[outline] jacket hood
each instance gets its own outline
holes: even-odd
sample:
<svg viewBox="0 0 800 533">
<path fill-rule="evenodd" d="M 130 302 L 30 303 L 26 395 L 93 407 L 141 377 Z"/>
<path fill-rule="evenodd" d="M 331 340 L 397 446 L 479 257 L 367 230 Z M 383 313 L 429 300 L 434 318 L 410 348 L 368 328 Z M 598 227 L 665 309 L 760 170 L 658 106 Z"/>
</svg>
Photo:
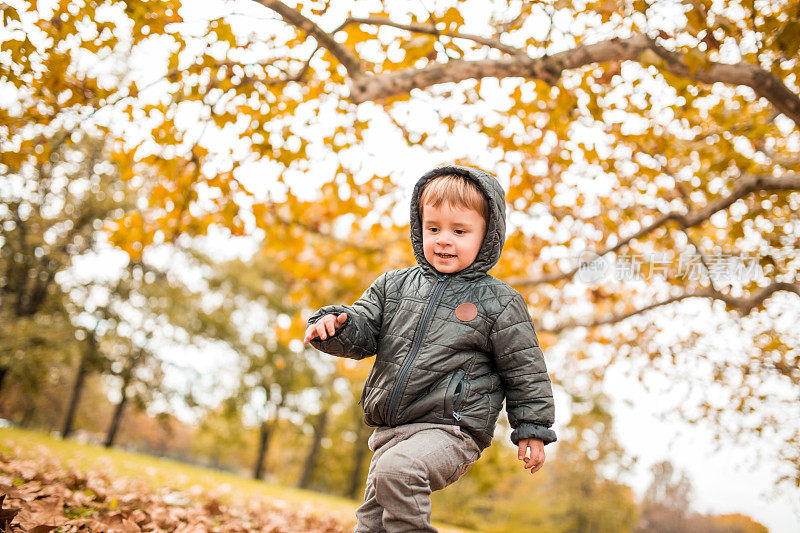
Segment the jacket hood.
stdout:
<svg viewBox="0 0 800 533">
<path fill-rule="evenodd" d="M 422 238 L 422 223 L 419 213 L 420 197 L 425 184 L 432 179 L 445 174 L 454 174 L 464 176 L 476 185 L 488 200 L 489 212 L 489 219 L 485 236 L 479 252 L 472 264 L 466 268 L 451 275 L 466 279 L 477 279 L 483 277 L 499 260 L 505 240 L 506 217 L 505 194 L 501 186 L 495 177 L 478 169 L 453 165 L 446 165 L 435 168 L 423 175 L 417 182 L 412 193 L 410 217 L 410 231 L 413 250 L 416 260 L 425 273 L 438 277 L 443 276 L 425 259 Z"/>
</svg>

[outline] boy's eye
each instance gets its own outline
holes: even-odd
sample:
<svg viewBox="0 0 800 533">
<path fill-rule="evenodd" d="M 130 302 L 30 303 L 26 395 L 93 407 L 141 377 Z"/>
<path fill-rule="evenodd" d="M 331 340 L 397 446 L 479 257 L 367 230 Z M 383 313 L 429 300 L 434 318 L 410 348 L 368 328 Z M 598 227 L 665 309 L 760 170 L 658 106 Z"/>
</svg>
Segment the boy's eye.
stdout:
<svg viewBox="0 0 800 533">
<path fill-rule="evenodd" d="M 437 230 L 437 228 L 433 227 L 427 228 L 432 232 L 436 232 Z"/>
<path fill-rule="evenodd" d="M 466 231 L 458 229 L 460 230 L 455 230 L 455 233 L 460 235 L 461 234 L 466 233 L 464 232 Z"/>
</svg>

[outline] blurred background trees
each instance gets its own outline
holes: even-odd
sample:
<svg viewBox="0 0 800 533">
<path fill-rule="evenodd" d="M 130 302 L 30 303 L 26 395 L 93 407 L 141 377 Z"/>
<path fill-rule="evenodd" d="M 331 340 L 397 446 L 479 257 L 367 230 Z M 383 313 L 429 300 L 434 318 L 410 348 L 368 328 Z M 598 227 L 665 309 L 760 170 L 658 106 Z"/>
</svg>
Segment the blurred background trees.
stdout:
<svg viewBox="0 0 800 533">
<path fill-rule="evenodd" d="M 407 196 L 422 161 L 456 161 L 494 172 L 508 192 L 509 236 L 495 274 L 525 294 L 546 352 L 566 355 L 547 361 L 565 405 L 557 454 L 533 489 L 581 530 L 612 523 L 641 529 L 682 505 L 651 494 L 639 506 L 624 481 L 630 461 L 612 431 L 613 402 L 639 401 L 639 388 L 617 389 L 608 377 L 620 372 L 661 399 L 657 413 L 709 428 L 722 440 L 732 437 L 775 467 L 775 481 L 800 487 L 800 336 L 797 304 L 800 166 L 800 98 L 797 84 L 800 5 L 796 1 L 518 2 L 442 2 L 414 5 L 246 0 L 187 5 L 177 0 L 18 2 L 2 3 L 0 103 L 0 413 L 14 422 L 146 449 L 297 485 L 358 497 L 369 459 L 356 399 L 372 361 L 334 361 L 299 344 L 308 314 L 325 303 L 351 303 L 381 271 L 414 265 L 407 234 Z M 464 494 L 481 499 L 464 525 L 493 510 L 504 481 L 518 475 L 496 446 L 458 486 Z M 509 514 L 507 527 L 542 512 L 542 531 L 568 527 L 541 508 Z M 609 396 L 589 399 L 575 393 L 599 387 Z"/>
<path fill-rule="evenodd" d="M 63 372 L 74 357 L 84 361 L 79 377 L 95 363 L 91 335 L 85 344 L 79 341 L 87 338 L 87 333 L 71 321 L 70 298 L 56 278 L 73 266 L 73 260 L 93 251 L 96 235 L 105 221 L 123 213 L 125 208 L 131 208 L 128 185 L 120 180 L 110 162 L 105 142 L 98 138 L 57 130 L 54 134 L 40 140 L 42 147 L 47 147 L 47 158 L 35 161 L 24 159 L 18 167 L 5 165 L 6 171 L 0 189 L 2 200 L 0 204 L 0 316 L 0 336 L 3 340 L 0 359 L 0 386 L 5 392 L 16 384 L 35 397 L 24 395 L 18 399 L 23 418 L 33 421 L 44 405 L 36 405 L 35 393 L 44 393 L 56 383 L 67 379 Z"/>
</svg>

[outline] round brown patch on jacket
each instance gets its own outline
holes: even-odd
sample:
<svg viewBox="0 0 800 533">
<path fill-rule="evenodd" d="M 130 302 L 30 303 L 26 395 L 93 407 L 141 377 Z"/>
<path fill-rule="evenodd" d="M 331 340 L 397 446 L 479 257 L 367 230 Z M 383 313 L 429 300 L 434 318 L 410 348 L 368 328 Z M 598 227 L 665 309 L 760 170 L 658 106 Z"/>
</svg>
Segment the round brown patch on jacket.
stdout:
<svg viewBox="0 0 800 533">
<path fill-rule="evenodd" d="M 466 302 L 468 303 L 463 303 L 458 306 L 455 311 L 455 314 L 458 319 L 462 321 L 471 321 L 477 316 L 478 312 L 477 307 L 472 303 Z"/>
</svg>

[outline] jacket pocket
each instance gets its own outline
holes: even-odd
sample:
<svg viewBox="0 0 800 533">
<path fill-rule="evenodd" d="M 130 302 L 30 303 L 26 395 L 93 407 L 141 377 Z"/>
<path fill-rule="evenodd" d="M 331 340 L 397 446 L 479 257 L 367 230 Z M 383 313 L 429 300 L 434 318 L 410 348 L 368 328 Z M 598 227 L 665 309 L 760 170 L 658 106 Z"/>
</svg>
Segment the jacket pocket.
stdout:
<svg viewBox="0 0 800 533">
<path fill-rule="evenodd" d="M 462 369 L 458 369 L 453 375 L 448 385 L 445 396 L 444 417 L 445 420 L 455 419 L 457 421 L 461 419 L 458 410 L 461 404 L 466 391 L 466 381 L 464 378 L 467 372 Z"/>
<path fill-rule="evenodd" d="M 468 390 L 468 382 L 463 376 L 457 386 L 455 392 L 453 407 L 453 415 L 456 420 L 460 420 L 461 418 L 459 412 L 463 399 L 467 396 Z"/>
<path fill-rule="evenodd" d="M 359 403 L 361 402 L 362 418 L 366 426 L 375 427 L 380 425 L 373 415 L 374 415 L 377 409 L 377 405 L 380 403 L 381 389 L 378 389 L 365 384 L 362 390 L 361 399 Z"/>
</svg>

